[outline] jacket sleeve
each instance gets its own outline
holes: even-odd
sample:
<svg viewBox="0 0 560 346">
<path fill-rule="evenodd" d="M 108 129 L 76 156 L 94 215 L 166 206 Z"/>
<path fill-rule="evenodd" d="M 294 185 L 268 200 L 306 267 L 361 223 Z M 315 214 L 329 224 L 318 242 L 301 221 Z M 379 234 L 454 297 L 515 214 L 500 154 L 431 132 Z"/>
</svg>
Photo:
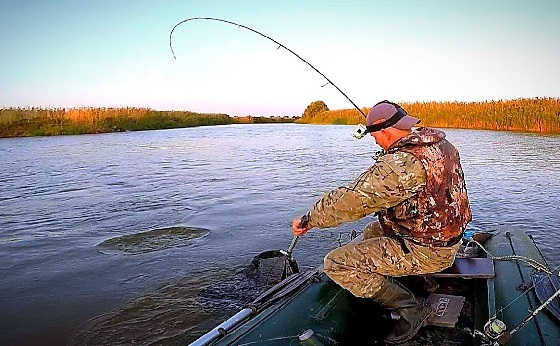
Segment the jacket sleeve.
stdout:
<svg viewBox="0 0 560 346">
<path fill-rule="evenodd" d="M 343 186 L 326 193 L 313 207 L 309 212 L 309 226 L 322 228 L 335 227 L 345 222 L 357 220 L 369 214 L 392 207 L 413 196 L 426 184 L 426 172 L 421 162 L 411 154 L 403 152 L 391 153 L 381 157 L 376 163 L 363 173 L 350 186 Z"/>
</svg>

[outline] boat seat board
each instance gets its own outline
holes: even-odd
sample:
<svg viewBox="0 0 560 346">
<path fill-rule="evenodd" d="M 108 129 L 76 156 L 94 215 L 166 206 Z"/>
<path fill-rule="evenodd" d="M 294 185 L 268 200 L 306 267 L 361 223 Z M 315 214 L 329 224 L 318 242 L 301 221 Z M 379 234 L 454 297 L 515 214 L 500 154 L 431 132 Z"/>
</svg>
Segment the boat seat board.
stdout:
<svg viewBox="0 0 560 346">
<path fill-rule="evenodd" d="M 479 278 L 486 279 L 495 277 L 494 265 L 492 260 L 488 258 L 456 258 L 453 265 L 442 272 L 431 274 L 432 277 L 463 278 Z"/>
<path fill-rule="evenodd" d="M 532 285 L 532 274 L 536 271 L 527 265 L 513 261 L 495 261 L 494 265 L 496 277 L 488 280 L 489 293 L 493 292 L 493 295 L 489 295 L 489 316 L 495 316 L 504 322 L 508 330 L 512 330 L 532 311 L 540 305 L 533 288 L 524 294 L 525 290 Z M 494 234 L 485 244 L 486 249 L 495 256 L 502 256 L 515 255 L 524 256 L 545 263 L 532 239 L 523 230 L 507 229 L 498 229 Z M 512 338 L 508 345 L 557 345 L 560 338 L 560 328 L 547 311 L 540 313 Z"/>
</svg>

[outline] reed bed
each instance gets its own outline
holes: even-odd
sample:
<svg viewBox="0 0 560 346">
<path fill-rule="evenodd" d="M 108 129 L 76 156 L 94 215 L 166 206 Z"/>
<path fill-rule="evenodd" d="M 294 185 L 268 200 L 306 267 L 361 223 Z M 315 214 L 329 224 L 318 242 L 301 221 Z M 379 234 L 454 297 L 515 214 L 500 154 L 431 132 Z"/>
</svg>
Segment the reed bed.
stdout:
<svg viewBox="0 0 560 346">
<path fill-rule="evenodd" d="M 560 98 L 524 98 L 522 99 L 474 102 L 428 102 L 400 103 L 408 112 L 422 120 L 421 125 L 433 127 L 480 129 L 560 134 Z M 364 122 L 363 116 L 355 109 L 343 109 L 326 111 L 304 116 L 298 122 L 303 123 L 326 124 L 356 124 Z M 363 108 L 364 113 L 369 112 L 369 108 Z"/>
<path fill-rule="evenodd" d="M 198 113 L 186 111 L 156 111 L 151 109 L 130 107 L 128 108 L 74 108 L 70 109 L 60 108 L 45 109 L 41 108 L 10 108 L 0 109 L 0 137 L 77 134 L 128 131 L 158 129 L 213 125 L 231 124 L 235 121 L 226 114 L 216 114 Z"/>
</svg>

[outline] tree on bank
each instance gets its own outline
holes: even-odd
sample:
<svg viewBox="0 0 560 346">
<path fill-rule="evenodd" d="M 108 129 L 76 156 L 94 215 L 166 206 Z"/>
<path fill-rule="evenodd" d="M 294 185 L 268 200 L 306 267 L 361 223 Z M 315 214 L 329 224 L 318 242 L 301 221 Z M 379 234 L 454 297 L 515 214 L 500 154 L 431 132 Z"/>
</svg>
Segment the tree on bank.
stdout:
<svg viewBox="0 0 560 346">
<path fill-rule="evenodd" d="M 319 100 L 313 102 L 307 106 L 307 107 L 302 115 L 302 121 L 309 120 L 321 113 L 329 110 L 328 106 L 326 105 L 324 101 Z"/>
</svg>

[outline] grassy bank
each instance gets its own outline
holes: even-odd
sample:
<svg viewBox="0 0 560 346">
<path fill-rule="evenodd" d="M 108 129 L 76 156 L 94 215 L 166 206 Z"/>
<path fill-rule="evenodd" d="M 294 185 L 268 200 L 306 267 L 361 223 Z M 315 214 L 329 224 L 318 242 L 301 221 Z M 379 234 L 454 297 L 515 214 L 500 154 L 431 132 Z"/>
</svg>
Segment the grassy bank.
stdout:
<svg viewBox="0 0 560 346">
<path fill-rule="evenodd" d="M 244 124 L 254 124 L 277 123 L 291 123 L 295 121 L 295 119 L 293 118 L 284 116 L 284 117 L 271 117 L 249 116 L 244 116 L 242 117 L 238 117 L 234 118 L 235 123 Z"/>
<path fill-rule="evenodd" d="M 145 130 L 164 129 L 224 124 L 243 123 L 289 122 L 294 121 L 288 118 L 272 117 L 274 118 L 256 117 L 233 118 L 225 114 L 209 114 L 184 111 L 160 111 L 144 108 L 86 108 L 68 109 L 14 108 L 0 109 L 0 137 L 34 136 L 65 135 Z"/>
<path fill-rule="evenodd" d="M 560 98 L 535 98 L 533 99 L 520 99 L 500 101 L 470 102 L 432 102 L 400 103 L 410 114 L 421 118 L 421 126 L 498 130 L 531 132 L 555 134 L 560 134 Z M 331 110 L 319 112 L 312 114 L 305 114 L 298 122 L 302 123 L 325 124 L 357 124 L 364 121 L 363 117 L 356 109 L 345 109 L 341 110 Z M 367 113 L 369 108 L 362 109 Z"/>
</svg>

